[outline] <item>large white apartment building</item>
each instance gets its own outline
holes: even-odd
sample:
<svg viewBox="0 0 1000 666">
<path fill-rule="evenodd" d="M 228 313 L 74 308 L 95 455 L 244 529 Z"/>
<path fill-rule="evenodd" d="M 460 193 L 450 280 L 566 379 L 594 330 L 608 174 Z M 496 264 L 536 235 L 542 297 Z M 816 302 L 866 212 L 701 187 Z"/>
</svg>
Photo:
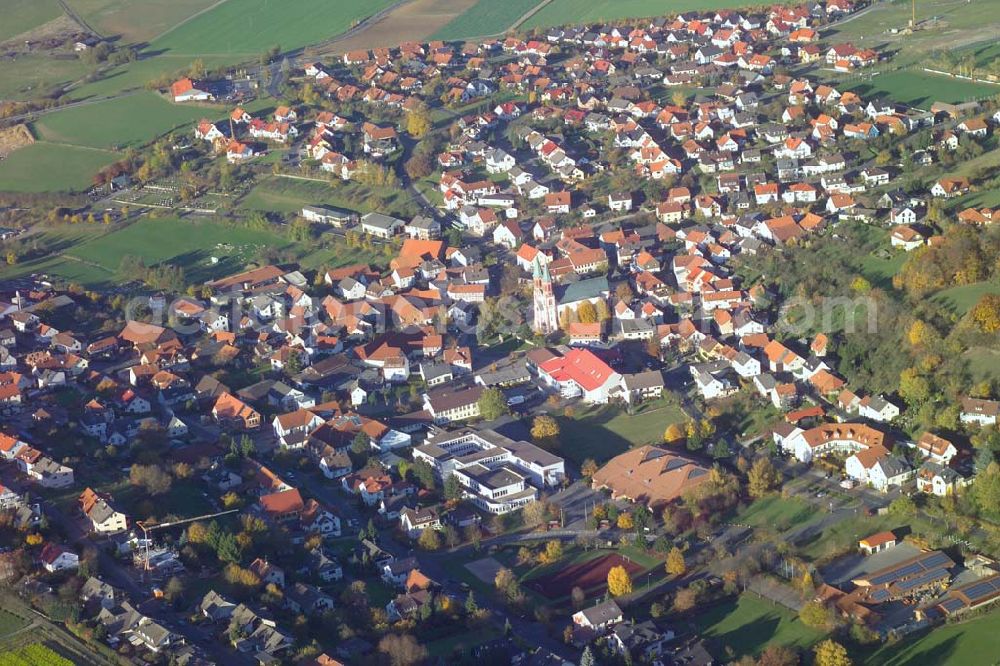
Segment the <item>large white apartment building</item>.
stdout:
<svg viewBox="0 0 1000 666">
<path fill-rule="evenodd" d="M 464 429 L 449 432 L 441 430 L 432 431 L 424 444 L 414 449 L 414 460 L 423 460 L 429 463 L 442 480 L 454 474 L 465 489 L 467 498 L 487 513 L 501 514 L 512 511 L 536 499 L 539 489 L 559 485 L 565 475 L 564 460 L 528 442 L 512 440 L 492 430 Z"/>
</svg>

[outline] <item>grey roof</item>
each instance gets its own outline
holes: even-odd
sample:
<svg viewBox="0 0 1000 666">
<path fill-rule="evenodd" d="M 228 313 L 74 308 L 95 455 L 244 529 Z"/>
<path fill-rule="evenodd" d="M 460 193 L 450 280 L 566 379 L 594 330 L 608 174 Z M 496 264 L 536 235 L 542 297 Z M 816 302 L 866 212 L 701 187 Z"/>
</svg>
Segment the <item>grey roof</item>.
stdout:
<svg viewBox="0 0 1000 666">
<path fill-rule="evenodd" d="M 622 610 L 614 600 L 610 600 L 581 611 L 586 619 L 593 625 L 597 626 L 605 624 L 622 616 Z"/>
<path fill-rule="evenodd" d="M 377 212 L 373 212 L 365 215 L 361 218 L 361 224 L 381 229 L 388 230 L 398 227 L 405 224 L 403 220 Z"/>
<path fill-rule="evenodd" d="M 627 390 L 639 390 L 651 388 L 664 387 L 664 382 L 662 374 L 659 370 L 651 370 L 632 374 L 627 374 L 623 376 L 624 385 Z"/>
<path fill-rule="evenodd" d="M 600 276 L 569 283 L 562 291 L 558 298 L 558 303 L 563 304 L 572 303 L 594 298 L 605 296 L 609 291 L 609 284 L 606 276 Z"/>
</svg>

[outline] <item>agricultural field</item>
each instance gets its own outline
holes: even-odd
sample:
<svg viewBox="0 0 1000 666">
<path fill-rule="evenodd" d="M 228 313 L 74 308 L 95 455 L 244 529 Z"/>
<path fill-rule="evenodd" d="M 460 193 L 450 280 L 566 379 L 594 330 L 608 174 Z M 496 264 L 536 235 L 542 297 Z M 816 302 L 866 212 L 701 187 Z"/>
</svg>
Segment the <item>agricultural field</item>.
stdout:
<svg viewBox="0 0 1000 666">
<path fill-rule="evenodd" d="M 111 151 L 92 148 L 60 145 L 43 142 L 37 142 L 29 146 L 19 149 L 0 161 L 0 191 L 33 192 L 81 191 L 89 187 L 96 172 L 119 158 Z"/>
<path fill-rule="evenodd" d="M 292 11 L 288 3 L 277 0 L 227 0 L 187 22 L 181 24 L 152 42 L 152 47 L 157 50 L 163 49 L 174 55 L 181 54 L 192 56 L 210 55 L 255 56 L 276 44 L 287 50 L 328 40 L 347 30 L 360 21 L 391 5 L 394 0 L 342 0 L 332 3 L 327 0 L 297 0 Z"/>
<path fill-rule="evenodd" d="M 379 22 L 355 34 L 336 41 L 335 48 L 340 52 L 378 47 L 392 47 L 406 41 L 425 41 L 474 5 L 477 0 L 411 0 L 394 9 Z"/>
<path fill-rule="evenodd" d="M 6 0 L 3 4 L 3 19 L 0 23 L 0 42 L 4 41 L 28 31 L 32 30 L 64 14 L 57 0 Z"/>
<path fill-rule="evenodd" d="M 55 58 L 42 55 L 25 54 L 12 58 L 0 59 L 0 100 L 22 100 L 29 99 L 57 86 L 64 86 L 83 78 L 89 70 L 88 66 L 75 56 L 64 58 Z"/>
<path fill-rule="evenodd" d="M 709 649 L 716 658 L 728 661 L 746 655 L 756 655 L 769 644 L 792 645 L 804 650 L 821 639 L 824 634 L 803 624 L 792 611 L 769 600 L 764 600 L 751 593 L 745 593 L 737 599 L 728 601 L 713 607 L 695 618 L 699 634 L 709 639 Z M 726 652 L 726 647 L 732 648 L 733 654 Z"/>
<path fill-rule="evenodd" d="M 76 107 L 49 114 L 34 124 L 34 130 L 37 137 L 44 141 L 99 148 L 120 149 L 130 145 L 142 145 L 176 128 L 183 127 L 186 134 L 192 124 L 205 117 L 214 118 L 225 115 L 221 108 L 173 104 L 154 92 L 143 92 L 134 95 L 89 105 Z"/>
<path fill-rule="evenodd" d="M 563 441 L 572 441 L 574 446 L 565 448 L 560 454 L 578 464 L 589 458 L 601 463 L 637 445 L 650 443 L 657 444 L 662 443 L 662 436 L 668 425 L 685 421 L 687 417 L 678 406 L 660 400 L 648 403 L 631 415 L 616 406 L 605 406 L 591 407 L 572 416 L 560 416 L 559 420 Z"/>
<path fill-rule="evenodd" d="M 215 4 L 218 0 L 171 0 L 167 2 L 160 0 L 69 0 L 70 6 L 101 34 L 108 36 L 120 36 L 123 41 L 131 43 L 151 41 L 158 36 Z"/>
<path fill-rule="evenodd" d="M 895 101 L 921 109 L 929 109 L 934 101 L 958 103 L 991 96 L 1000 95 L 1000 86 L 992 84 L 972 82 L 915 70 L 900 70 L 854 81 L 844 87 L 848 90 L 852 90 L 866 98 L 883 95 Z"/>
<path fill-rule="evenodd" d="M 538 4 L 539 0 L 507 0 L 500 2 L 493 0 L 478 0 L 475 4 L 438 31 L 432 37 L 436 39 L 456 40 L 479 36 L 488 36 L 502 33 L 512 26 L 519 18 Z"/>
<path fill-rule="evenodd" d="M 737 0 L 673 0 L 667 3 L 660 0 L 552 0 L 524 23 L 523 28 L 543 28 L 571 23 L 576 24 L 592 23 L 621 18 L 635 18 L 656 16 L 668 13 L 747 6 Z"/>
</svg>

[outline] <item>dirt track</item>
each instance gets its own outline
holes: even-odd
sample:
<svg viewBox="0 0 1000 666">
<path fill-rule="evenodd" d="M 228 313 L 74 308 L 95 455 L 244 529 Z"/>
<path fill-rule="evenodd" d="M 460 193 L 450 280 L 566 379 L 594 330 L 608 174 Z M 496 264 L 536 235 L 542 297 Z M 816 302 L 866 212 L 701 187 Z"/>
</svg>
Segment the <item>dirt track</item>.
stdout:
<svg viewBox="0 0 1000 666">
<path fill-rule="evenodd" d="M 380 21 L 347 38 L 335 41 L 326 51 L 340 53 L 358 49 L 395 46 L 405 41 L 425 41 L 431 35 L 474 4 L 477 0 L 412 0 L 392 11 Z"/>
</svg>

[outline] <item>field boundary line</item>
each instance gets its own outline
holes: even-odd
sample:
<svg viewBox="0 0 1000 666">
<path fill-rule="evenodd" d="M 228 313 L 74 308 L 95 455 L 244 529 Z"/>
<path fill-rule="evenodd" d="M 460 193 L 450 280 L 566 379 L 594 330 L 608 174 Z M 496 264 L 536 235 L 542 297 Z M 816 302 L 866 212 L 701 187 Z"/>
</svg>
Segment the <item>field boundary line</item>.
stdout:
<svg viewBox="0 0 1000 666">
<path fill-rule="evenodd" d="M 506 32 L 517 30 L 522 25 L 544 8 L 553 2 L 553 0 L 544 0 L 526 12 L 507 28 Z"/>
</svg>

